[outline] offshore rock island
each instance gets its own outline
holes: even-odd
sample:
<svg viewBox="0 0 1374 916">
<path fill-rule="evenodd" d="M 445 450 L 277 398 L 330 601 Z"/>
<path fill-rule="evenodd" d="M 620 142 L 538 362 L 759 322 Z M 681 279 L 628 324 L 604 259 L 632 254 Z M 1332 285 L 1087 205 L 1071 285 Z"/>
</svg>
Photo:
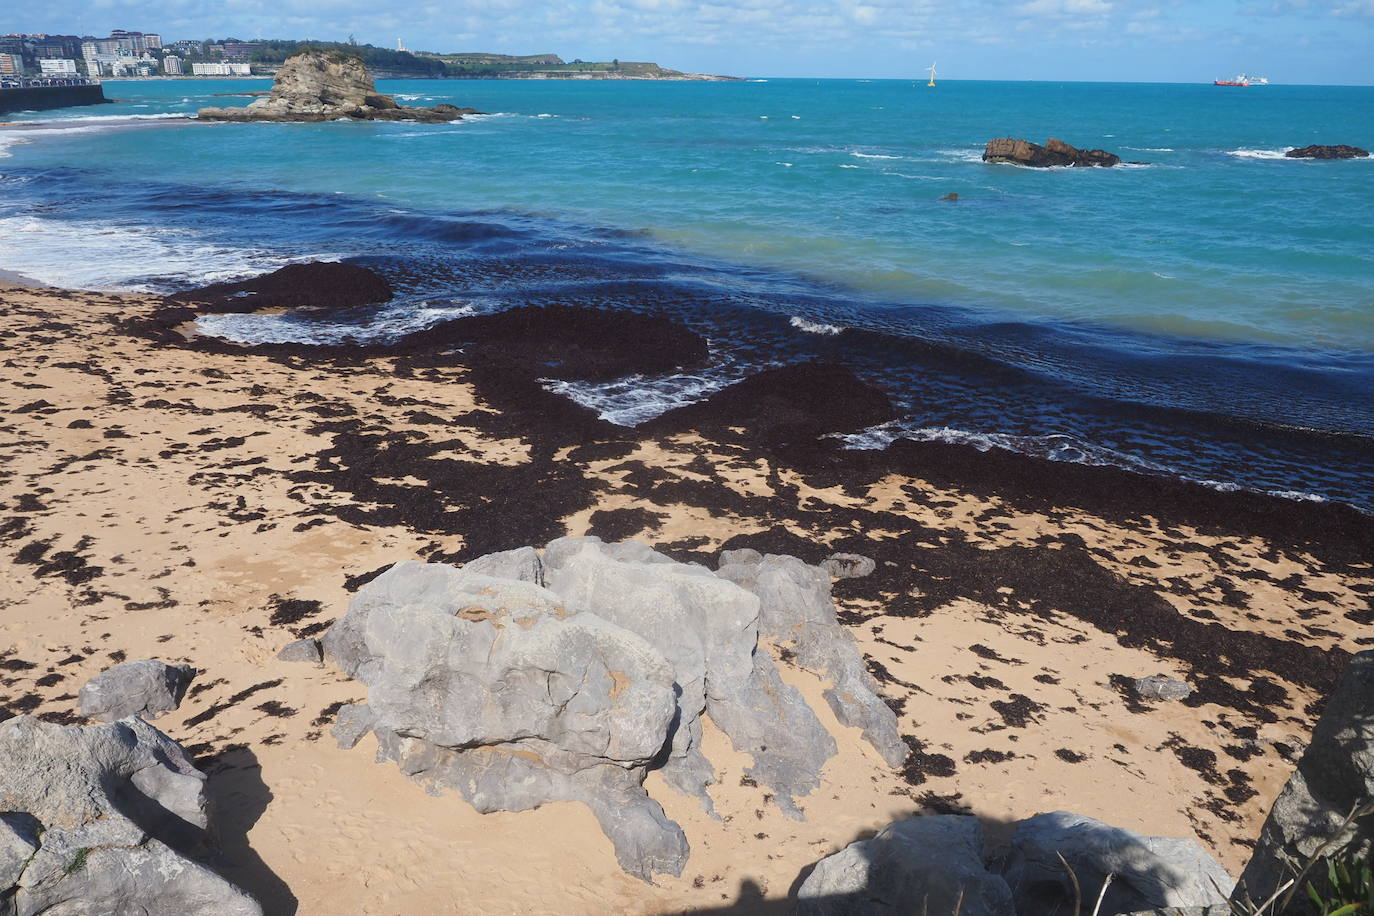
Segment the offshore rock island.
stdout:
<svg viewBox="0 0 1374 916">
<path fill-rule="evenodd" d="M 444 104 L 428 108 L 403 107 L 390 96 L 379 94 L 361 58 L 334 51 L 306 51 L 287 60 L 277 73 L 273 88 L 266 97 L 257 99 L 245 107 L 205 108 L 198 112 L 197 119 L 213 121 L 260 121 L 283 122 L 324 121 L 340 119 L 439 122 L 453 121 L 478 111 Z"/>
</svg>

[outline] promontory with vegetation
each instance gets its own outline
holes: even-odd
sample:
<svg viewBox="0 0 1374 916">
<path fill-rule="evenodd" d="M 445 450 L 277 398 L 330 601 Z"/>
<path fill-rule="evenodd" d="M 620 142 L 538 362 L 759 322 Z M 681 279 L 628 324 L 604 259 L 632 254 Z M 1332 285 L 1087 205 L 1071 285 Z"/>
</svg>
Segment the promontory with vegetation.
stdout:
<svg viewBox="0 0 1374 916">
<path fill-rule="evenodd" d="M 397 50 L 352 42 L 325 42 L 310 40 L 273 40 L 256 41 L 249 57 L 253 70 L 269 73 L 289 58 L 306 50 L 329 50 L 346 52 L 362 59 L 372 73 L 380 78 L 571 79 L 683 80 L 731 80 L 737 77 L 690 73 L 664 68 L 653 62 L 565 60 L 557 54 L 511 55 L 482 52 L 441 53 L 426 51 Z"/>
</svg>

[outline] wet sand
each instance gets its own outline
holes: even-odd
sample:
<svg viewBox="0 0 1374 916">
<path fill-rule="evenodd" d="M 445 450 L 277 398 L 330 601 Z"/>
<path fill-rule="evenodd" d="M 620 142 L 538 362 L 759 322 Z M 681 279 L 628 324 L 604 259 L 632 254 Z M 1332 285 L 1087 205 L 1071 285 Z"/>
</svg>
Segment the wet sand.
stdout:
<svg viewBox="0 0 1374 916">
<path fill-rule="evenodd" d="M 616 428 L 530 382 L 513 364 L 434 349 L 388 352 L 237 348 L 164 333 L 178 314 L 151 321 L 159 300 L 0 285 L 0 576 L 0 711 L 74 722 L 78 686 L 116 661 L 147 657 L 189 662 L 201 671 L 181 709 L 155 723 L 195 754 L 219 808 L 225 872 L 277 913 L 521 912 L 542 913 L 780 911 L 804 868 L 852 840 L 917 811 L 972 811 L 993 828 L 1044 810 L 1068 809 L 1149 834 L 1195 836 L 1235 875 L 1348 653 L 1374 642 L 1374 522 L 1342 507 L 1292 503 L 934 444 L 896 446 L 883 453 L 845 452 L 787 413 L 787 385 L 760 384 L 747 399 L 667 416 L 639 431 Z M 895 709 L 914 754 L 894 773 L 820 701 L 821 681 L 785 663 L 780 667 L 837 736 L 840 749 L 797 823 L 741 777 L 749 761 L 707 724 L 706 753 L 720 767 L 716 821 L 651 777 L 651 792 L 684 827 L 693 852 L 684 874 L 650 886 L 623 874 L 589 811 L 567 803 L 519 814 L 478 815 L 457 796 L 432 797 L 371 755 L 373 740 L 339 751 L 327 735 L 335 710 L 366 692 L 331 669 L 276 660 L 287 641 L 321 633 L 367 576 L 403 558 L 462 562 L 489 551 L 583 533 L 643 539 L 679 559 L 709 562 L 722 547 L 753 546 L 817 561 L 839 549 L 876 558 L 875 575 L 836 583 L 837 602 Z M 1185 678 L 1200 689 L 1184 703 L 1139 702 L 1127 682 L 1157 672 Z M 842 423 L 844 380 L 834 378 L 835 403 L 795 413 Z"/>
</svg>

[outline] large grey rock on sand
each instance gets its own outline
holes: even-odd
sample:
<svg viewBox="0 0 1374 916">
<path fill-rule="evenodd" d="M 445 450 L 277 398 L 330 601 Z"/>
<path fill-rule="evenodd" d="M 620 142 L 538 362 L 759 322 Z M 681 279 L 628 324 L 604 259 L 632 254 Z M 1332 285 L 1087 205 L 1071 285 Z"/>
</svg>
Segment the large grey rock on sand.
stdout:
<svg viewBox="0 0 1374 916">
<path fill-rule="evenodd" d="M 1101 916 L 1114 916 L 1157 908 L 1223 905 L 1236 883 L 1194 840 L 1144 836 L 1083 816 L 1062 811 L 1036 815 L 1017 824 L 1003 873 L 1015 897 L 1018 916 L 1055 916 L 1072 911 L 1074 892 L 1060 855 L 1076 875 L 1084 899 L 1096 900 L 1107 876 L 1113 876 L 1100 909 Z"/>
<path fill-rule="evenodd" d="M 322 662 L 322 653 L 319 642 L 312 638 L 302 638 L 289 643 L 278 653 L 277 658 L 284 661 L 318 663 Z"/>
<path fill-rule="evenodd" d="M 1185 699 L 1194 692 L 1193 688 L 1185 682 L 1162 674 L 1158 674 L 1139 678 L 1134 683 L 1134 689 L 1139 696 L 1146 699 L 1162 701 L 1173 701 Z"/>
<path fill-rule="evenodd" d="M 892 823 L 870 840 L 858 841 L 819 862 L 797 893 L 799 916 L 860 916 L 897 913 L 960 914 L 964 916 L 1014 916 L 1011 891 L 1002 877 L 988 871 L 984 864 L 983 826 L 973 816 L 937 815 Z"/>
<path fill-rule="evenodd" d="M 836 751 L 835 743 L 800 694 L 780 681 L 771 655 L 758 647 L 759 601 L 754 595 L 698 565 L 677 563 L 635 540 L 609 545 L 594 537 L 556 539 L 547 546 L 544 556 L 545 583 L 574 609 L 592 613 L 638 634 L 662 652 L 672 668 L 678 689 L 679 720 L 662 774 L 676 789 L 702 797 L 710 807 L 704 788 L 714 780 L 713 769 L 700 751 L 701 715 L 706 712 L 738 748 L 754 756 L 748 775 L 774 791 L 775 800 L 788 815 L 800 816 L 793 799 L 818 787 L 821 767 Z"/>
<path fill-rule="evenodd" d="M 307 50 L 287 59 L 276 74 L 273 88 L 269 94 L 243 107 L 201 109 L 196 116 L 202 120 L 231 121 L 323 121 L 344 118 L 363 120 L 412 120 L 430 122 L 452 121 L 475 111 L 444 104 L 429 108 L 411 108 L 398 105 L 392 97 L 379 94 L 361 58 L 337 51 Z"/>
<path fill-rule="evenodd" d="M 876 568 L 876 563 L 871 557 L 850 553 L 834 553 L 821 562 L 820 566 L 828 572 L 834 579 L 861 578 L 872 574 Z"/>
<path fill-rule="evenodd" d="M 344 704 L 337 713 L 331 733 L 340 749 L 350 749 L 354 748 L 364 736 L 373 729 L 377 717 L 366 704 Z"/>
<path fill-rule="evenodd" d="M 40 913 L 76 916 L 135 913 L 147 916 L 261 916 L 261 909 L 253 899 L 189 856 L 209 848 L 209 821 L 203 788 L 205 776 L 193 767 L 178 744 L 138 718 L 91 726 L 60 726 L 22 715 L 0 725 L 0 817 L 0 912 L 29 916 Z M 28 855 L 16 868 L 15 854 Z"/>
<path fill-rule="evenodd" d="M 684 835 L 640 786 L 647 768 L 663 749 L 676 714 L 674 672 L 660 653 L 637 635 L 591 614 L 577 614 L 557 595 L 530 582 L 500 579 L 441 564 L 399 563 L 358 591 L 345 615 L 324 636 L 325 651 L 344 671 L 367 685 L 381 759 L 395 759 L 403 771 L 420 780 L 456 789 L 480 811 L 523 810 L 551 801 L 582 800 L 598 818 L 626 871 L 648 880 L 655 873 L 679 874 L 688 852 Z"/>
<path fill-rule="evenodd" d="M 908 751 L 899 734 L 895 714 L 877 694 L 878 686 L 866 669 L 855 639 L 839 624 L 831 594 L 830 573 L 790 556 L 767 555 L 756 561 L 749 555 L 733 551 L 716 573 L 719 577 L 736 583 L 759 597 L 759 635 L 793 651 L 800 667 L 830 679 L 831 685 L 823 695 L 841 723 L 861 728 L 865 737 L 889 765 L 896 767 L 905 761 Z"/>
<path fill-rule="evenodd" d="M 1329 839 L 1357 850 L 1367 849 L 1374 840 L 1374 815 L 1342 832 L 1343 822 L 1357 804 L 1367 804 L 1374 796 L 1374 650 L 1355 654 L 1316 725 L 1307 748 L 1264 823 L 1254 854 L 1243 873 L 1237 895 L 1246 894 L 1255 902 L 1263 902 L 1281 884 L 1292 878 L 1307 860 Z"/>
<path fill-rule="evenodd" d="M 528 546 L 485 555 L 466 564 L 462 569 L 468 573 L 478 573 L 489 576 L 527 582 L 542 586 L 545 584 L 543 562 L 539 553 L 535 548 Z"/>
<path fill-rule="evenodd" d="M 112 722 L 130 716 L 153 718 L 177 708 L 196 672 L 192 665 L 170 665 L 154 660 L 139 660 L 122 663 L 99 674 L 83 685 L 79 692 L 79 705 L 82 716 L 105 722 Z"/>
</svg>

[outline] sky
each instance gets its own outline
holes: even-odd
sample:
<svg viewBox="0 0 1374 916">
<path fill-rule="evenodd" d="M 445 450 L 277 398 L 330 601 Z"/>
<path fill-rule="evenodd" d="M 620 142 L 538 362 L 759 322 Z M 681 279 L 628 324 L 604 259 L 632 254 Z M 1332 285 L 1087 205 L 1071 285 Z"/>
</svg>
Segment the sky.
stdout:
<svg viewBox="0 0 1374 916">
<path fill-rule="evenodd" d="M 935 61 L 943 78 L 1198 82 L 1245 72 L 1268 77 L 1273 83 L 1374 85 L 1374 0 L 987 0 L 482 0 L 476 3 L 378 0 L 98 0 L 62 4 L 44 0 L 5 0 L 0 11 L 0 31 L 107 35 L 112 28 L 157 32 L 166 40 L 274 37 L 366 42 L 394 48 L 398 37 L 412 50 L 561 54 L 566 60 L 647 60 L 681 70 L 764 77 L 917 78 Z"/>
</svg>

